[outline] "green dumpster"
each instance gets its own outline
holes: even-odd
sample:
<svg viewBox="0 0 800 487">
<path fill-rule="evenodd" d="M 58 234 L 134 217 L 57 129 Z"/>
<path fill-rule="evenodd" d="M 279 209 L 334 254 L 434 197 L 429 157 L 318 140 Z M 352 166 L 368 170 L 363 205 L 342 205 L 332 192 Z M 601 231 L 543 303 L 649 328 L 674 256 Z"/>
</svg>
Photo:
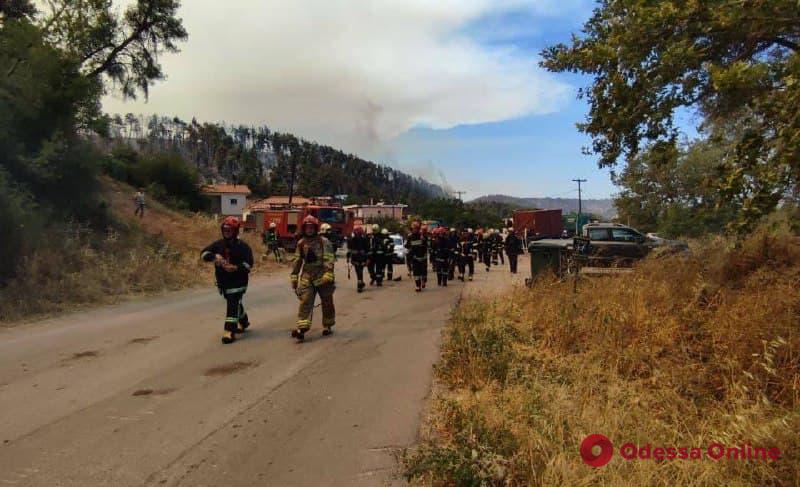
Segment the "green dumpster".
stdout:
<svg viewBox="0 0 800 487">
<path fill-rule="evenodd" d="M 553 275 L 561 277 L 561 270 L 562 254 L 566 248 L 560 240 L 538 240 L 530 243 L 528 249 L 530 257 L 531 277 L 526 280 L 529 284 L 539 277 L 545 275 Z"/>
</svg>

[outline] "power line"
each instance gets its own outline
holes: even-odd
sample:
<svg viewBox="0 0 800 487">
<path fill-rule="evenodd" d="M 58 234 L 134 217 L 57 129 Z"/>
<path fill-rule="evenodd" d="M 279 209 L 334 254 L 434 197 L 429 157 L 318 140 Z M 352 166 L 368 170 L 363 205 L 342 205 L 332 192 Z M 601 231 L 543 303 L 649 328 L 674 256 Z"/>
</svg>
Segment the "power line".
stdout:
<svg viewBox="0 0 800 487">
<path fill-rule="evenodd" d="M 466 191 L 452 191 L 453 194 L 458 195 L 458 199 L 462 200 L 463 202 L 463 195 L 467 193 Z"/>
</svg>

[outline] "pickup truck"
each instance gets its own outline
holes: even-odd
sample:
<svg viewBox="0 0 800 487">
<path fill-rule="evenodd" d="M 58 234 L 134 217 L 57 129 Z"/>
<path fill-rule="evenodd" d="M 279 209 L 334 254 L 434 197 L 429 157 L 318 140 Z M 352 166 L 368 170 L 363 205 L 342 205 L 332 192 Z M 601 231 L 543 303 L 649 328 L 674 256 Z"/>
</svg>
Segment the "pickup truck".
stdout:
<svg viewBox="0 0 800 487">
<path fill-rule="evenodd" d="M 677 250 L 689 250 L 685 242 L 650 237 L 628 226 L 615 223 L 590 223 L 583 226 L 581 237 L 572 240 L 556 239 L 545 239 L 530 243 L 529 250 L 534 252 L 536 248 L 561 248 L 562 262 L 577 254 L 585 257 L 589 266 L 607 267 L 612 266 L 626 267 L 631 266 L 634 262 L 647 256 L 654 248 L 665 247 Z"/>
</svg>

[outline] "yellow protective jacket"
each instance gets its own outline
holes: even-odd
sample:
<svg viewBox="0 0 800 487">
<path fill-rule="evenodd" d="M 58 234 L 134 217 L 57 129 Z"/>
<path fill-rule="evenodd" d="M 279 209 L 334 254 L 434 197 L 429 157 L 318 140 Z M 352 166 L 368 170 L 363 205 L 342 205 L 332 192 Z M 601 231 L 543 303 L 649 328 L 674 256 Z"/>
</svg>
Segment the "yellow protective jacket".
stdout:
<svg viewBox="0 0 800 487">
<path fill-rule="evenodd" d="M 323 236 L 303 237 L 297 244 L 293 269 L 291 275 L 291 281 L 301 287 L 312 285 L 319 287 L 335 283 L 334 268 L 335 256 L 332 243 Z"/>
</svg>

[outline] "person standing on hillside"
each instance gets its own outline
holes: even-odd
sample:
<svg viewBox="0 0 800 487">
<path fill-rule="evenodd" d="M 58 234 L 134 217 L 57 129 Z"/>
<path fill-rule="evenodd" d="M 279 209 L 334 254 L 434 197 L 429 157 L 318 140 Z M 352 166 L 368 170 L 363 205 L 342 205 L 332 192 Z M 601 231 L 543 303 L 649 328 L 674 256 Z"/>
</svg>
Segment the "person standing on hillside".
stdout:
<svg viewBox="0 0 800 487">
<path fill-rule="evenodd" d="M 227 308 L 222 344 L 229 344 L 235 341 L 237 333 L 242 333 L 249 327 L 249 320 L 242 303 L 243 296 L 247 290 L 249 275 L 253 265 L 253 258 L 251 249 L 248 244 L 238 238 L 240 223 L 237 218 L 230 216 L 224 219 L 221 226 L 222 239 L 211 244 L 201 251 L 201 259 L 207 262 L 214 262 L 216 282 L 221 295 L 226 299 Z"/>
<path fill-rule="evenodd" d="M 139 188 L 135 194 L 133 199 L 134 201 L 135 209 L 134 216 L 138 215 L 141 218 L 143 218 L 145 210 L 145 196 L 143 188 Z"/>
<path fill-rule="evenodd" d="M 513 275 L 517 273 L 518 256 L 524 252 L 522 240 L 517 236 L 515 230 L 511 228 L 508 235 L 505 240 L 504 244 L 506 253 L 508 256 L 510 266 L 510 270 Z"/>
<path fill-rule="evenodd" d="M 426 287 L 428 271 L 428 241 L 427 236 L 421 231 L 421 224 L 418 220 L 411 223 L 411 232 L 408 236 L 406 241 L 405 246 L 408 251 L 406 258 L 411 262 L 413 276 L 416 286 L 415 292 L 420 292 Z"/>
<path fill-rule="evenodd" d="M 301 238 L 296 248 L 294 265 L 290 278 L 292 286 L 300 300 L 297 323 L 297 328 L 292 331 L 292 336 L 299 342 L 304 341 L 304 335 L 310 329 L 312 313 L 317 293 L 321 300 L 323 316 L 322 322 L 324 336 L 330 335 L 335 324 L 335 310 L 333 298 L 335 287 L 335 279 L 334 270 L 335 260 L 332 244 L 324 237 L 319 234 L 320 224 L 318 219 L 310 215 L 303 220 L 301 228 Z"/>
<path fill-rule="evenodd" d="M 364 268 L 367 264 L 369 253 L 369 242 L 365 234 L 363 227 L 359 226 L 354 228 L 354 232 L 353 236 L 348 242 L 347 260 L 353 265 L 355 270 L 357 279 L 357 292 L 362 293 L 365 286 L 364 279 Z"/>
</svg>

